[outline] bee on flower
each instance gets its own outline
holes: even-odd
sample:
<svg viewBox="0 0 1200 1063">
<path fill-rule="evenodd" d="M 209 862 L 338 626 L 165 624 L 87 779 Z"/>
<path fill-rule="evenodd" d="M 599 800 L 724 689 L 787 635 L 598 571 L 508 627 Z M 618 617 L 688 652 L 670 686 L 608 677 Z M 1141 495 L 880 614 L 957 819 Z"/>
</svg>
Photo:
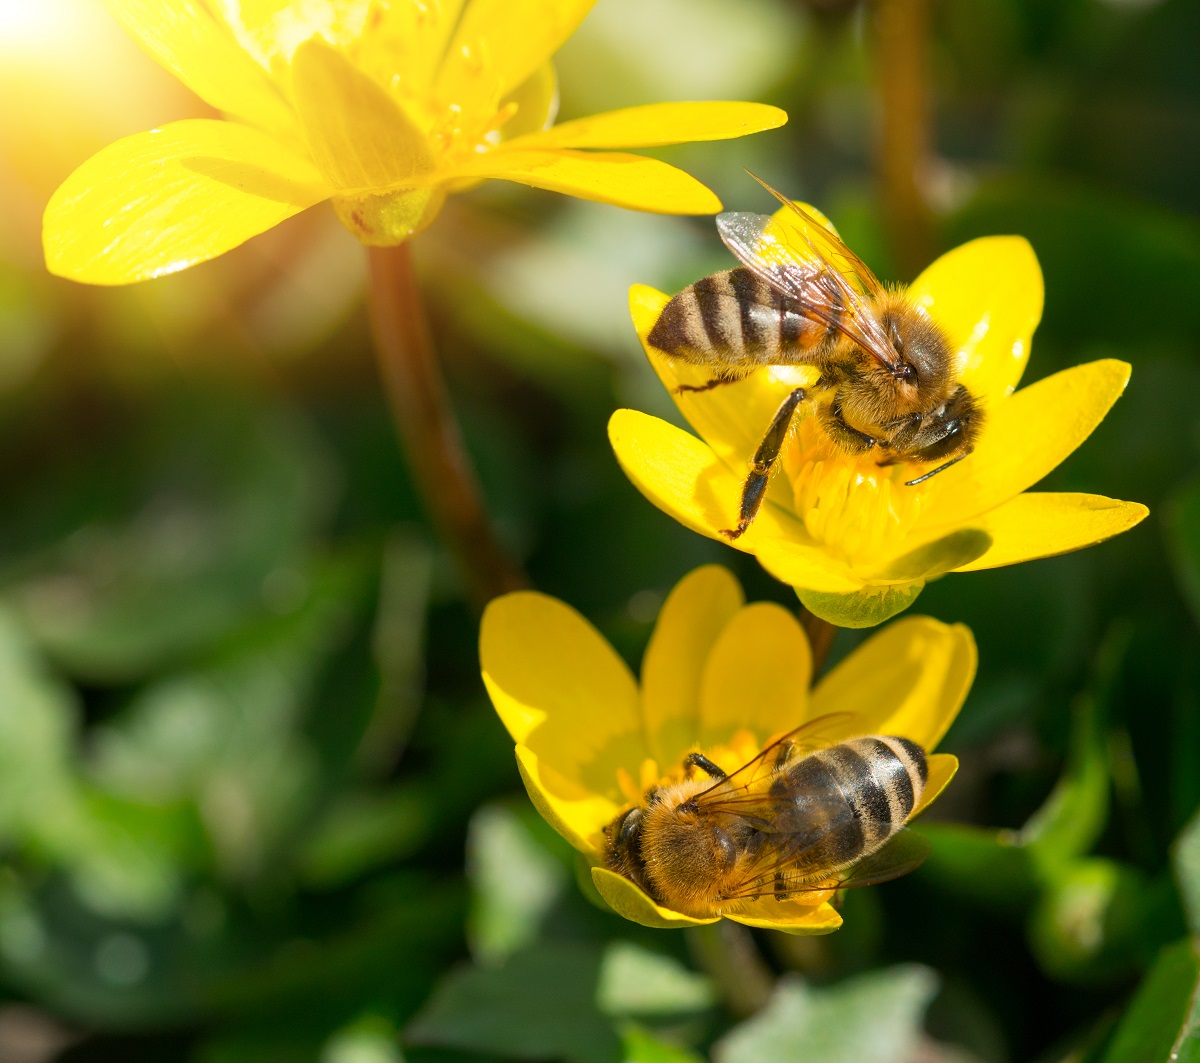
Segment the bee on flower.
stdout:
<svg viewBox="0 0 1200 1063">
<path fill-rule="evenodd" d="M 867 640 L 810 690 L 813 655 L 796 617 L 775 603 L 745 603 L 738 581 L 724 568 L 709 565 L 687 575 L 668 596 L 642 662 L 640 684 L 605 639 L 569 605 L 535 592 L 516 592 L 493 601 L 485 613 L 481 634 L 482 675 L 494 706 L 516 743 L 517 763 L 530 797 L 544 818 L 584 856 L 598 892 L 615 912 L 647 926 L 674 927 L 712 923 L 722 918 L 799 934 L 827 934 L 842 923 L 830 897 L 840 887 L 882 881 L 917 866 L 921 842 L 903 828 L 939 794 L 957 770 L 955 757 L 933 751 L 960 709 L 974 677 L 977 653 L 969 629 L 923 617 L 906 618 Z"/>
<path fill-rule="evenodd" d="M 717 227 L 743 266 L 698 282 L 672 299 L 643 285 L 630 291 L 633 321 L 650 362 L 701 439 L 635 410 L 618 410 L 610 420 L 610 439 L 625 473 L 653 503 L 692 529 L 755 555 L 769 572 L 793 586 L 809 611 L 837 626 L 869 627 L 910 606 L 927 582 L 948 572 L 991 568 L 1079 549 L 1127 530 L 1147 516 L 1146 506 L 1093 495 L 1028 492 L 1090 434 L 1123 391 L 1131 369 L 1124 361 L 1104 360 L 1078 366 L 1016 391 L 1043 306 L 1043 281 L 1032 247 L 1020 236 L 977 239 L 939 258 L 905 289 L 884 289 L 817 210 L 785 201 L 776 215 L 722 214 Z"/>
<path fill-rule="evenodd" d="M 447 195 L 488 179 L 508 180 L 638 210 L 680 214 L 716 212 L 721 206 L 713 193 L 689 175 L 660 161 L 616 150 L 738 137 L 784 124 L 784 111 L 756 103 L 712 102 L 650 104 L 554 125 L 557 85 L 551 56 L 578 27 L 595 0 L 331 0 L 251 5 L 232 0 L 108 0 L 112 13 L 154 58 L 224 117 L 181 121 L 115 142 L 79 167 L 54 194 L 44 214 L 43 239 L 47 266 L 56 274 L 93 284 L 122 284 L 169 274 L 224 253 L 309 207 L 328 200 L 345 226 L 367 246 L 398 246 L 434 221 Z"/>
</svg>

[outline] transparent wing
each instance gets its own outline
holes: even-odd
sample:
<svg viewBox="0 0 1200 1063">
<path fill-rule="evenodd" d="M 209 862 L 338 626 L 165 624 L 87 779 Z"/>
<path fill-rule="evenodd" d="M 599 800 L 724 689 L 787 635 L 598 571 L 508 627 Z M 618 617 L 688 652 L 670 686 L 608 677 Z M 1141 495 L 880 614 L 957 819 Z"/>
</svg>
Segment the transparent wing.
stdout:
<svg viewBox="0 0 1200 1063">
<path fill-rule="evenodd" d="M 878 850 L 845 868 L 829 872 L 828 876 L 795 883 L 785 883 L 782 888 L 791 897 L 808 893 L 876 885 L 906 875 L 921 865 L 930 853 L 930 844 L 926 838 L 907 829 L 902 829 Z M 784 845 L 769 849 L 770 857 L 755 863 L 751 872 L 734 890 L 726 895 L 726 900 L 748 900 L 773 894 L 781 878 L 802 865 L 811 845 L 792 849 Z"/>
<path fill-rule="evenodd" d="M 723 808 L 743 800 L 761 804 L 760 786 L 755 785 L 771 775 L 782 765 L 808 753 L 827 747 L 863 731 L 856 731 L 854 725 L 857 715 L 847 712 L 824 714 L 805 723 L 771 742 L 756 756 L 693 799 L 704 804 L 706 808 L 712 809 L 718 804 Z"/>
<path fill-rule="evenodd" d="M 795 212 L 800 223 L 788 223 L 772 216 L 742 212 L 725 212 L 716 219 L 721 239 L 742 265 L 791 302 L 798 313 L 829 328 L 836 329 L 889 368 L 898 369 L 901 364 L 884 329 L 875 316 L 871 297 L 879 288 L 879 282 L 836 235 L 796 205 L 784 200 Z M 851 283 L 850 277 L 859 279 L 862 292 Z"/>
</svg>

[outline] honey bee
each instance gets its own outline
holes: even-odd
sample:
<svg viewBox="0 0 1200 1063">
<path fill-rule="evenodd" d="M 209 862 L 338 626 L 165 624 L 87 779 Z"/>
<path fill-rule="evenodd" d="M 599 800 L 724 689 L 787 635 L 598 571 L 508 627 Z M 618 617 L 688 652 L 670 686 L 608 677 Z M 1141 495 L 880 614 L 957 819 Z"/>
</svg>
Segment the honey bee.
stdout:
<svg viewBox="0 0 1200 1063">
<path fill-rule="evenodd" d="M 779 406 L 754 455 L 742 490 L 737 527 L 722 532 L 733 540 L 746 531 L 761 506 L 769 478 L 798 407 L 813 398 L 821 427 L 835 445 L 850 454 L 878 450 L 885 466 L 907 461 L 942 464 L 906 483 L 916 486 L 967 456 L 973 448 L 984 418 L 978 401 L 955 378 L 954 350 L 943 330 L 899 287 L 884 287 L 865 264 L 821 220 L 759 180 L 792 213 L 789 226 L 768 215 L 728 211 L 717 217 L 718 234 L 742 266 L 700 279 L 669 300 L 648 336 L 649 343 L 671 357 L 713 371 L 707 384 L 680 386 L 677 391 L 703 391 L 736 381 L 765 366 L 812 365 L 821 373 L 812 388 L 795 387 Z"/>
<path fill-rule="evenodd" d="M 820 732 L 849 713 L 824 716 L 784 736 L 738 770 L 728 774 L 698 751 L 684 758 L 685 780 L 648 790 L 643 804 L 622 812 L 606 828 L 606 867 L 632 880 L 659 904 L 695 918 L 727 914 L 743 903 L 766 897 L 782 900 L 818 891 L 880 883 L 914 870 L 927 856 L 928 842 L 903 828 L 919 803 L 927 780 L 926 754 L 919 745 L 902 737 L 871 735 L 821 746 Z"/>
</svg>

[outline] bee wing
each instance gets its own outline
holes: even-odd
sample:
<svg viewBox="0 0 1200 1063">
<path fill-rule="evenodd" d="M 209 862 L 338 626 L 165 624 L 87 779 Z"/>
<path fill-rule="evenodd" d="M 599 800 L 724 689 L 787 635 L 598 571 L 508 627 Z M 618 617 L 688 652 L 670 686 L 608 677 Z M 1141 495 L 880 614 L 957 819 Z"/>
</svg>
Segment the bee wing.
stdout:
<svg viewBox="0 0 1200 1063">
<path fill-rule="evenodd" d="M 874 885 L 889 881 L 907 874 L 919 867 L 928 856 L 931 848 L 928 838 L 903 828 L 879 849 L 846 868 L 830 873 L 828 878 L 784 887 L 789 896 Z M 727 900 L 747 900 L 771 894 L 774 890 L 779 876 L 793 870 L 803 859 L 808 847 L 798 848 L 789 851 L 786 845 L 775 851 L 774 858 L 757 863 L 752 874 L 741 882 L 736 890 L 726 895 Z"/>
<path fill-rule="evenodd" d="M 792 303 L 798 313 L 829 328 L 836 329 L 891 370 L 898 371 L 902 364 L 886 333 L 874 314 L 870 299 L 882 289 L 872 273 L 831 231 L 793 202 L 783 199 L 803 224 L 785 224 L 772 216 L 742 212 L 726 212 L 717 217 L 717 228 L 722 240 L 742 265 Z M 858 290 L 848 278 L 857 278 L 863 291 Z"/>
<path fill-rule="evenodd" d="M 711 795 L 713 801 L 724 807 L 727 802 L 737 801 L 740 793 L 748 793 L 755 783 L 776 770 L 778 757 L 785 752 L 788 761 L 805 754 L 835 744 L 854 732 L 853 721 L 858 717 L 849 711 L 822 715 L 805 723 L 768 744 L 760 753 L 724 778 L 692 799 L 702 803 Z M 761 798 L 756 794 L 751 794 L 750 800 L 761 803 Z"/>
</svg>

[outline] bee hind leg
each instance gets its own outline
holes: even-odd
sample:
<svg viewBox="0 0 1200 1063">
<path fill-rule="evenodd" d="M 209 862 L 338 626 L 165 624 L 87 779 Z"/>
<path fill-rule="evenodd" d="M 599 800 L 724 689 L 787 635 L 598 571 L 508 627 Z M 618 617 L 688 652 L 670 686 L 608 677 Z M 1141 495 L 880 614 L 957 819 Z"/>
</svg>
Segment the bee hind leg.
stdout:
<svg viewBox="0 0 1200 1063">
<path fill-rule="evenodd" d="M 705 392 L 721 386 L 737 382 L 742 377 L 732 376 L 716 376 L 702 384 L 696 385 L 681 384 L 672 389 L 674 394 L 694 393 Z"/>
<path fill-rule="evenodd" d="M 774 877 L 774 884 L 773 891 L 775 899 L 779 901 L 786 901 L 792 896 L 786 885 L 786 879 L 783 872 L 777 871 Z"/>
<path fill-rule="evenodd" d="M 806 396 L 805 388 L 797 388 L 791 391 L 777 410 L 753 457 L 751 472 L 743 483 L 738 524 L 735 529 L 725 529 L 720 533 L 733 540 L 741 536 L 752 522 L 761 506 L 766 490 L 770 474 L 785 441 L 796 409 Z"/>
</svg>

